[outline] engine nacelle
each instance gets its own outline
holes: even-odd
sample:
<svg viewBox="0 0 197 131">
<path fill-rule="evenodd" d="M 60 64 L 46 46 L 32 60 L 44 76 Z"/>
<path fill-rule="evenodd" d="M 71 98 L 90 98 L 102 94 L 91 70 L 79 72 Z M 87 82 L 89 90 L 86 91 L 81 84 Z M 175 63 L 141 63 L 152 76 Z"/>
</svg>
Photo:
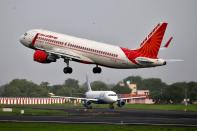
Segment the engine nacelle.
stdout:
<svg viewBox="0 0 197 131">
<path fill-rule="evenodd" d="M 34 61 L 41 63 L 46 63 L 55 62 L 56 60 L 57 59 L 53 57 L 48 54 L 44 51 L 40 50 L 36 50 L 33 56 Z"/>
<path fill-rule="evenodd" d="M 120 100 L 117 102 L 117 106 L 120 107 L 124 106 L 125 105 L 125 101 L 124 100 Z"/>
<path fill-rule="evenodd" d="M 90 101 L 89 101 L 84 101 L 83 105 L 85 105 L 83 106 L 87 108 L 90 107 L 91 103 Z"/>
</svg>

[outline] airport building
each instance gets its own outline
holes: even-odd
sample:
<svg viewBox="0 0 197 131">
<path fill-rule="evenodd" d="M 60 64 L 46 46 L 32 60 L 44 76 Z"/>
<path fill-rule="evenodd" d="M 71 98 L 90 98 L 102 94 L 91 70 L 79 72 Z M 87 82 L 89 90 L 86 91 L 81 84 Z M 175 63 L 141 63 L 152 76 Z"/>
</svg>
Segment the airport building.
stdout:
<svg viewBox="0 0 197 131">
<path fill-rule="evenodd" d="M 151 98 L 150 100 L 149 94 L 149 90 L 139 90 L 137 89 L 137 85 L 132 83 L 129 82 L 131 81 L 127 81 L 127 83 L 126 83 L 131 90 L 132 90 L 131 93 L 127 94 L 119 94 L 119 97 L 124 98 L 126 98 L 130 97 L 130 99 L 127 99 L 126 102 L 126 103 L 130 104 L 128 103 L 133 104 L 154 104 L 153 100 Z M 119 82 L 121 83 L 118 85 L 122 86 L 125 86 L 123 82 Z"/>
</svg>

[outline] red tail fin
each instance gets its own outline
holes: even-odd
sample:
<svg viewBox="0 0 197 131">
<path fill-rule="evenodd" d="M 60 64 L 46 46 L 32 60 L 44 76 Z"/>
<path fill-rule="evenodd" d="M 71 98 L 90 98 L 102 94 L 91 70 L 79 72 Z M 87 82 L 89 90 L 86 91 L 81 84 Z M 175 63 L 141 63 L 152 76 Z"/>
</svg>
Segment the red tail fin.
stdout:
<svg viewBox="0 0 197 131">
<path fill-rule="evenodd" d="M 145 57 L 153 58 L 157 58 L 158 52 L 160 48 L 163 37 L 167 26 L 167 23 L 163 22 L 165 23 L 162 23 L 158 24 L 148 36 L 144 40 L 141 44 L 139 49 L 135 50 L 140 56 Z"/>
</svg>

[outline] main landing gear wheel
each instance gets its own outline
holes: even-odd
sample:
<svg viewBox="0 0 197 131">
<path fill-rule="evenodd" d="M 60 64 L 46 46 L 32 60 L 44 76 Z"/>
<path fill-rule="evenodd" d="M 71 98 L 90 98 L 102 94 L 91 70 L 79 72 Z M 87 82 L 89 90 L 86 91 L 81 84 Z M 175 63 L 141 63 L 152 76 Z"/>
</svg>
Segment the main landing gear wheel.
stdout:
<svg viewBox="0 0 197 131">
<path fill-rule="evenodd" d="M 101 73 L 102 69 L 99 67 L 97 66 L 93 68 L 93 73 Z"/>
<path fill-rule="evenodd" d="M 72 68 L 70 67 L 65 67 L 63 70 L 63 71 L 66 75 L 67 73 L 71 74 L 72 72 Z"/>
<path fill-rule="evenodd" d="M 64 59 L 64 61 L 67 65 L 68 66 L 64 68 L 63 71 L 66 75 L 68 73 L 71 74 L 73 70 L 71 69 L 73 68 L 69 67 L 69 60 L 68 59 Z"/>
</svg>

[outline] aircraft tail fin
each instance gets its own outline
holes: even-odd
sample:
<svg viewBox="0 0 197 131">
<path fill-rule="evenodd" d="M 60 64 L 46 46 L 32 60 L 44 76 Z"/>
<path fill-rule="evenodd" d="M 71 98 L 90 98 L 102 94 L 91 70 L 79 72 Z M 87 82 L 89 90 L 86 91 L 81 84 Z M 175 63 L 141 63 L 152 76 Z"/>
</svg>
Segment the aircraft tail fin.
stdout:
<svg viewBox="0 0 197 131">
<path fill-rule="evenodd" d="M 92 91 L 91 87 L 89 82 L 88 75 L 86 75 L 86 82 L 88 89 L 88 91 Z"/>
<path fill-rule="evenodd" d="M 165 22 L 161 23 L 159 23 L 148 36 L 148 38 L 147 36 L 141 44 L 140 43 L 140 48 L 139 48 L 136 50 L 139 55 L 143 57 L 156 58 L 157 58 L 158 53 L 163 39 L 163 37 L 165 33 L 165 31 L 167 27 L 167 23 Z"/>
</svg>

